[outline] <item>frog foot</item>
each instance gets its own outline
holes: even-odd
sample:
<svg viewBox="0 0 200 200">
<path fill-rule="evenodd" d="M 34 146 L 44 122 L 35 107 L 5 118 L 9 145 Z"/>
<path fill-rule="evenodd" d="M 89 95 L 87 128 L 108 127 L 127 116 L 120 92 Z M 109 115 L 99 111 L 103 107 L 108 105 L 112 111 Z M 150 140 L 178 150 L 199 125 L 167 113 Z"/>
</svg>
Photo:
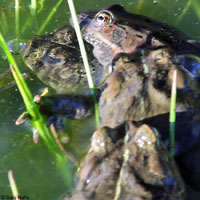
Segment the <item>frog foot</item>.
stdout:
<svg viewBox="0 0 200 200">
<path fill-rule="evenodd" d="M 41 100 L 42 97 L 47 95 L 49 92 L 48 88 L 44 88 L 43 92 L 40 94 L 35 95 L 34 98 L 34 102 L 39 104 Z"/>
<path fill-rule="evenodd" d="M 31 117 L 27 111 L 25 112 L 23 112 L 18 118 L 15 123 L 17 124 L 15 125 L 21 125 L 24 121 L 29 120 L 30 120 Z"/>
</svg>

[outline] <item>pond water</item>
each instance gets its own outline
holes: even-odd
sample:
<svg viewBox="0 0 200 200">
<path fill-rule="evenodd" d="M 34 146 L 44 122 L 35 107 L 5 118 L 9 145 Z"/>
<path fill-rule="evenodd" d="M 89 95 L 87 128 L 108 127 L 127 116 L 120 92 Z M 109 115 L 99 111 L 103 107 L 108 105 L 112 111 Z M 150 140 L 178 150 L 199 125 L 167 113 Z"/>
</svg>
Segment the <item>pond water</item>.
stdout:
<svg viewBox="0 0 200 200">
<path fill-rule="evenodd" d="M 62 199 L 62 197 L 73 189 L 75 168 L 73 164 L 63 157 L 59 158 L 52 154 L 45 145 L 42 140 L 37 144 L 33 143 L 31 126 L 28 122 L 16 127 L 15 122 L 18 117 L 25 109 L 24 103 L 16 86 L 9 87 L 4 83 L 7 78 L 1 77 L 0 84 L 0 121 L 0 195 L 12 195 L 7 176 L 8 169 L 12 169 L 15 177 L 20 194 L 25 195 L 30 199 L 45 200 L 51 200 Z M 37 10 L 37 14 L 33 17 L 30 9 L 31 1 L 20 1 L 20 7 L 19 30 L 16 26 L 15 21 L 15 1 L 0 0 L 0 30 L 4 36 L 7 42 L 14 40 L 17 38 L 24 42 L 38 33 L 42 34 L 50 32 L 56 28 L 64 25 L 69 24 L 69 11 L 67 1 L 47 0 L 38 0 Z M 199 0 L 156 0 L 131 0 L 101 0 L 89 1 L 75 0 L 76 11 L 94 9 L 99 9 L 105 6 L 113 4 L 120 4 L 126 8 L 130 12 L 142 14 L 174 26 L 183 31 L 193 39 L 200 40 L 200 31 L 199 27 L 200 19 L 200 4 Z M 80 121 L 67 121 L 66 133 L 69 138 L 69 142 L 65 147 L 79 159 L 86 153 L 90 137 L 95 128 L 95 123 L 93 117 Z M 32 74 L 27 79 L 27 83 L 34 95 L 40 93 L 45 86 Z M 0 73 L 4 74 L 9 67 L 8 63 L 3 53 L 0 48 Z M 14 55 L 22 72 L 29 72 L 20 55 Z M 55 13 L 45 27 L 40 29 L 49 16 L 55 6 L 59 1 L 60 3 Z"/>
</svg>

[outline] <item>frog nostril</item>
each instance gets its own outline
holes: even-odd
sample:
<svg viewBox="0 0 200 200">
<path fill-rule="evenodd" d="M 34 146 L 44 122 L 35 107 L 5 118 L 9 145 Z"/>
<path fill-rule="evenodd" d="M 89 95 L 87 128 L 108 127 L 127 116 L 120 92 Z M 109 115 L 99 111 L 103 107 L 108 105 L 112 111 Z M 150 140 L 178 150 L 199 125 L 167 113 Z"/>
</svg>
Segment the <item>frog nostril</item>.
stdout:
<svg viewBox="0 0 200 200">
<path fill-rule="evenodd" d="M 136 38 L 137 37 L 142 39 L 144 37 L 142 35 L 136 34 Z"/>
</svg>

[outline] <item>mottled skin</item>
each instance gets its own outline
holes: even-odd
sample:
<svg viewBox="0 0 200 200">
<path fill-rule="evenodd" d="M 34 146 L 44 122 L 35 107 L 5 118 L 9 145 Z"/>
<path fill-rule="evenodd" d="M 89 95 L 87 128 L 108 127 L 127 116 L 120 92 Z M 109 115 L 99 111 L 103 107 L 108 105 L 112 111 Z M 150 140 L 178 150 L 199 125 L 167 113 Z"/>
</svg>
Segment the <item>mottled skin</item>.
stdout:
<svg viewBox="0 0 200 200">
<path fill-rule="evenodd" d="M 47 85 L 55 89 L 57 93 L 74 94 L 88 94 L 90 91 L 88 87 L 88 83 L 85 70 L 80 53 L 80 52 L 74 29 L 68 26 L 65 26 L 55 30 L 52 34 L 37 36 L 33 38 L 29 41 L 24 53 L 24 60 L 28 67 L 37 74 L 38 78 Z M 86 48 L 88 52 L 88 56 L 92 70 L 92 74 L 94 78 L 95 85 L 100 86 L 109 72 L 110 71 L 97 62 L 92 53 L 92 46 L 86 43 Z"/>
<path fill-rule="evenodd" d="M 67 200 L 85 200 L 89 199 L 98 200 L 110 200 L 115 198 L 118 200 L 144 200 L 148 199 L 171 200 L 184 200 L 184 186 L 174 162 L 165 148 L 163 144 L 159 140 L 156 132 L 157 131 L 145 124 L 138 127 L 133 122 L 128 122 L 127 124 L 114 129 L 106 128 L 101 128 L 94 133 L 91 139 L 91 147 L 84 161 L 81 166 L 78 177 L 79 179 L 76 191 L 71 197 L 64 198 Z M 125 126 L 128 133 L 125 137 Z M 124 138 L 128 136 L 128 140 Z"/>
<path fill-rule="evenodd" d="M 94 48 L 93 52 L 98 61 L 104 65 L 108 64 L 120 53 L 132 53 L 139 49 L 151 49 L 151 50 L 159 48 L 166 47 L 172 51 L 177 55 L 186 55 L 184 54 L 200 55 L 200 43 L 193 41 L 183 33 L 172 27 L 166 24 L 164 24 L 144 16 L 128 13 L 124 8 L 119 5 L 114 5 L 99 11 L 93 11 L 83 12 L 78 15 L 84 39 L 88 42 L 92 44 Z M 105 52 L 110 56 L 105 56 Z"/>
<path fill-rule="evenodd" d="M 131 62 L 128 56 L 122 56 L 117 61 L 115 65 L 115 69 L 112 73 L 106 80 L 107 86 L 102 93 L 99 103 L 102 126 L 114 127 L 122 123 L 127 120 L 135 120 L 137 121 L 146 118 L 169 112 L 170 106 L 171 86 L 173 70 L 178 70 L 178 79 L 177 81 L 178 95 L 176 111 L 179 112 L 188 110 L 191 106 L 191 101 L 195 92 L 199 90 L 199 85 L 192 87 L 192 84 L 185 97 L 185 89 L 188 88 L 188 83 L 191 79 L 180 66 L 173 63 L 169 57 L 170 55 L 167 49 L 158 50 L 152 51 L 147 55 L 143 61 Z M 192 106 L 196 106 L 195 101 Z"/>
<path fill-rule="evenodd" d="M 169 112 L 170 100 L 170 94 L 172 73 L 176 68 L 178 71 L 178 85 L 179 91 L 177 111 L 184 111 L 192 106 L 198 109 L 199 106 L 193 97 L 195 92 L 198 98 L 199 85 L 197 81 L 191 77 L 189 72 L 178 63 L 174 62 L 171 58 L 173 54 L 169 49 L 165 48 L 154 50 L 145 50 L 136 54 L 120 54 L 113 62 L 113 70 L 111 74 L 109 67 L 99 64 L 95 58 L 91 54 L 91 47 L 88 43 L 87 47 L 90 57 L 91 65 L 94 70 L 93 73 L 95 82 L 102 90 L 102 94 L 99 100 L 99 109 L 101 120 L 101 126 L 105 126 L 114 127 L 122 123 L 127 120 L 133 120 L 137 121 L 142 119 Z M 55 31 L 51 35 L 37 36 L 31 40 L 25 51 L 24 58 L 25 62 L 37 75 L 43 82 L 52 87 L 59 93 L 81 95 L 85 95 L 89 93 L 88 84 L 77 43 L 75 38 L 73 29 L 69 27 L 64 27 Z M 76 117 L 70 114 L 71 110 L 60 113 L 60 109 L 55 109 L 49 114 L 63 114 L 67 117 L 72 118 L 80 118 L 85 116 L 83 115 Z M 73 100 L 67 96 L 63 97 L 62 106 L 67 108 L 66 104 L 71 104 Z M 82 105 L 82 101 L 85 97 L 78 98 L 77 103 Z M 55 97 L 46 97 L 49 99 L 55 99 Z M 63 103 L 64 99 L 68 99 L 68 101 Z M 64 38 L 67 38 L 64 44 Z M 42 100 L 46 103 L 45 98 Z M 45 103 L 41 102 L 42 106 Z M 91 104 L 91 109 L 94 107 Z M 65 32 L 65 37 L 63 35 Z"/>
<path fill-rule="evenodd" d="M 199 129 L 198 114 L 200 110 L 198 100 L 200 96 L 199 91 L 200 86 L 198 78 L 200 65 L 195 61 L 190 61 L 190 57 L 182 57 L 186 54 L 199 54 L 199 47 L 197 43 L 188 41 L 188 37 L 182 34 L 178 31 L 170 27 L 141 16 L 130 14 L 118 6 L 114 6 L 99 13 L 95 17 L 95 12 L 80 14 L 80 21 L 84 39 L 94 47 L 92 56 L 91 50 L 91 45 L 87 47 L 89 54 L 91 53 L 91 57 L 90 61 L 94 61 L 94 68 L 99 69 L 101 95 L 99 99 L 99 109 L 101 121 L 101 127 L 107 126 L 107 128 L 100 129 L 100 133 L 104 130 L 112 130 L 117 133 L 118 129 L 114 129 L 125 122 L 131 120 L 137 121 L 156 116 L 169 112 L 172 78 L 174 70 L 177 70 L 177 112 L 188 111 L 192 113 L 192 125 L 197 124 L 197 128 L 192 128 L 191 135 L 187 134 L 186 140 L 182 143 L 177 140 L 178 145 L 176 151 L 180 153 L 186 153 L 194 146 L 198 146 L 199 142 L 199 138 L 198 133 Z M 49 67 L 55 67 L 56 73 L 51 73 L 45 82 L 59 91 L 59 87 L 63 87 L 62 92 L 70 92 L 70 87 L 76 94 L 84 93 L 86 81 L 85 75 L 78 81 L 73 81 L 70 77 L 79 77 L 79 66 L 83 67 L 81 60 L 66 59 L 75 55 L 80 59 L 80 53 L 77 47 L 73 50 L 73 46 L 77 46 L 76 39 L 72 38 L 74 33 L 68 26 L 71 32 L 67 32 L 67 36 L 71 36 L 71 41 L 63 45 L 63 37 L 61 33 L 62 44 L 58 43 L 56 38 L 52 39 L 52 35 L 48 36 L 43 36 L 41 49 L 39 42 L 36 48 L 31 44 L 28 48 L 25 60 L 33 71 L 39 71 L 39 78 L 44 79 L 40 74 L 43 70 L 48 71 Z M 86 158 L 85 164 L 89 165 L 87 171 L 85 166 L 82 171 L 84 175 L 80 175 L 80 180 L 78 188 L 79 192 L 74 195 L 72 199 L 94 199 L 92 195 L 96 195 L 96 199 L 108 199 L 106 195 L 112 195 L 115 189 L 115 183 L 119 176 L 119 172 L 124 169 L 122 165 L 123 159 L 122 147 L 126 149 L 130 148 L 119 139 L 120 147 L 118 143 L 111 146 L 114 150 L 102 157 L 98 157 L 94 151 L 90 152 Z M 48 96 L 43 98 L 41 102 L 41 110 L 53 116 L 59 115 L 63 115 L 69 118 L 83 118 L 92 112 L 92 102 L 83 96 L 78 96 L 61 95 L 57 96 Z M 125 170 L 131 178 L 123 181 L 127 187 L 130 183 L 139 188 L 140 193 L 132 193 L 124 187 L 120 195 L 125 199 L 134 195 L 135 199 L 143 199 L 142 195 L 146 195 L 147 199 L 153 199 L 154 189 L 150 187 L 150 192 L 145 192 L 145 184 L 143 184 L 144 179 L 154 181 L 151 176 L 151 169 L 155 165 L 164 167 L 178 179 L 174 165 L 163 164 L 159 158 L 161 151 L 152 147 L 153 151 L 149 154 L 150 148 L 145 151 L 140 151 L 136 146 L 132 150 L 133 156 L 138 154 L 138 157 L 153 156 L 155 151 L 157 156 L 153 157 L 153 162 L 145 163 L 144 168 L 146 173 L 144 178 Z M 59 85 L 59 80 L 57 75 L 63 66 L 69 70 L 69 79 L 67 79 Z M 85 184 L 89 173 L 91 178 L 95 177 L 93 184 Z M 38 52 L 38 49 L 40 53 L 37 60 L 31 57 L 33 51 Z M 95 193 L 106 191 L 111 192 L 102 197 Z M 111 177 L 107 186 L 104 177 L 107 175 Z M 138 162 L 128 163 L 128 168 L 136 165 Z M 160 121 L 159 125 L 168 124 L 168 117 L 166 121 Z M 158 170 L 159 177 L 164 178 L 165 174 Z M 56 79 L 57 83 L 52 86 L 50 79 Z M 39 36 L 32 40 L 32 44 L 40 40 Z M 93 187 L 96 183 L 100 189 L 96 191 Z M 197 178 L 197 182 L 194 187 L 199 188 L 200 184 Z M 58 29 L 53 35 L 61 36 Z M 139 172 L 141 165 L 136 166 L 136 172 Z M 110 14 L 115 17 L 114 21 L 109 19 Z M 185 149 L 185 141 L 188 141 L 189 147 Z M 101 171 L 97 173 L 93 168 L 94 166 Z M 184 158 L 181 158 L 181 165 L 184 165 Z M 200 177 L 198 171 L 194 177 Z M 47 58 L 42 56 L 49 52 Z M 172 193 L 171 199 L 175 198 L 174 193 Z M 98 76 L 94 72 L 95 81 Z M 159 191 L 160 187 L 156 187 L 155 191 Z M 108 174 L 106 174 L 105 165 L 108 170 Z M 161 190 L 164 196 L 166 190 Z M 136 20 L 129 20 L 134 16 Z M 33 68 L 35 62 L 37 68 Z M 182 129 L 180 129 L 180 135 L 182 135 Z M 113 175 L 117 170 L 117 176 Z M 112 187 L 107 191 L 106 187 Z M 168 126 L 167 128 L 167 136 L 168 139 Z M 109 138 L 105 137 L 104 142 Z M 75 71 L 70 70 L 75 67 Z M 138 161 L 141 164 L 142 159 Z M 187 162 L 186 166 L 190 168 Z M 154 186 L 158 183 L 154 182 Z M 107 157 L 111 159 L 104 159 Z"/>
<path fill-rule="evenodd" d="M 184 111 L 190 109 L 191 107 L 199 112 L 200 108 L 194 99 L 199 97 L 199 81 L 193 77 L 200 74 L 192 75 L 188 69 L 191 63 L 186 66 L 180 61 L 179 56 L 184 54 L 200 54 L 200 45 L 196 42 L 191 42 L 187 36 L 174 28 L 143 16 L 132 14 L 125 11 L 124 8 L 118 5 L 114 5 L 100 11 L 93 12 L 93 11 L 84 12 L 79 14 L 79 19 L 84 39 L 94 46 L 93 54 L 102 65 L 107 67 L 112 65 L 113 71 L 106 80 L 104 89 L 99 101 L 99 107 L 102 126 L 114 127 L 122 123 L 127 120 L 139 120 L 160 114 L 169 112 L 172 76 L 174 70 L 178 70 L 178 102 L 177 111 Z M 196 68 L 200 67 L 196 62 Z"/>
</svg>

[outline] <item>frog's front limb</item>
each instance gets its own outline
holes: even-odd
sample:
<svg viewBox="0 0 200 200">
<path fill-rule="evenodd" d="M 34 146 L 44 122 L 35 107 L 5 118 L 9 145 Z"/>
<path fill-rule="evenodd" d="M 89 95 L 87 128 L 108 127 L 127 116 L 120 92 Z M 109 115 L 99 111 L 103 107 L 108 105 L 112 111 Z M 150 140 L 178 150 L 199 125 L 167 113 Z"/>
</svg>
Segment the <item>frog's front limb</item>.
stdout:
<svg viewBox="0 0 200 200">
<path fill-rule="evenodd" d="M 45 96 L 41 98 L 41 100 L 39 104 L 40 110 L 43 114 L 47 115 L 49 118 L 50 123 L 52 123 L 57 127 L 55 128 L 59 128 L 57 125 L 57 121 L 61 119 L 61 118 L 74 119 L 82 119 L 92 114 L 94 109 L 93 102 L 93 98 L 90 96 L 82 96 L 62 95 L 48 95 L 50 96 Z"/>
</svg>

